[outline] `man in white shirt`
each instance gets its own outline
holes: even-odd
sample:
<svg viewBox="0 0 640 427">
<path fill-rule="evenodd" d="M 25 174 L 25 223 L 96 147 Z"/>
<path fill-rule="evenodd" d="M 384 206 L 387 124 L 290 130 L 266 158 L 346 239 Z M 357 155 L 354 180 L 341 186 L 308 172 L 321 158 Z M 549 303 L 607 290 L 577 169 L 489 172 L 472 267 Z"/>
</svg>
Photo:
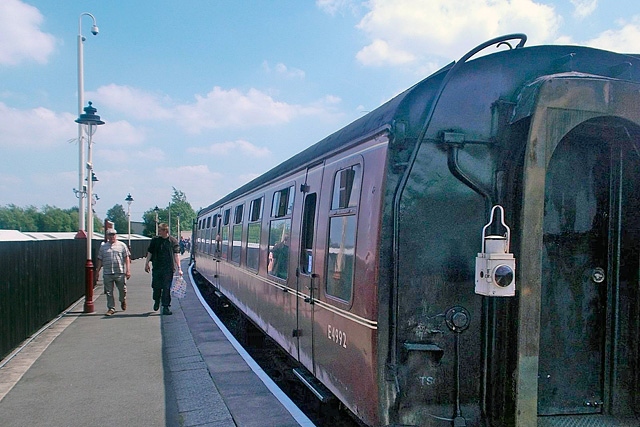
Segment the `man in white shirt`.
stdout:
<svg viewBox="0 0 640 427">
<path fill-rule="evenodd" d="M 126 284 L 125 279 L 130 279 L 130 253 L 127 245 L 117 240 L 117 233 L 114 227 L 106 230 L 107 241 L 101 245 L 98 253 L 95 271 L 96 277 L 102 267 L 103 269 L 103 276 L 104 290 L 107 297 L 107 306 L 108 310 L 105 315 L 110 316 L 116 313 L 114 295 L 114 284 L 118 289 L 120 302 L 122 310 L 125 311 L 127 307 L 126 298 Z"/>
</svg>

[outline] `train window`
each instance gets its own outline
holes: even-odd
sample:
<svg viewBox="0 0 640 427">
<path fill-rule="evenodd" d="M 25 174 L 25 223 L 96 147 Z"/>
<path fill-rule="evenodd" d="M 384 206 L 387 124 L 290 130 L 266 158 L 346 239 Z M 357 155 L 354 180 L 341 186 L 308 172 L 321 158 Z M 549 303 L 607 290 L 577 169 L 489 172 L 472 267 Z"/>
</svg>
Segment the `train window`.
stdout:
<svg viewBox="0 0 640 427">
<path fill-rule="evenodd" d="M 204 231 L 204 247 L 203 252 L 208 253 L 210 252 L 211 244 L 211 230 L 210 226 L 211 222 L 211 217 L 210 215 L 207 219 L 206 223 L 207 227 Z"/>
<path fill-rule="evenodd" d="M 223 214 L 223 224 L 221 232 L 221 257 L 226 260 L 228 256 L 230 225 L 229 227 L 230 213 L 231 209 L 226 209 Z"/>
<path fill-rule="evenodd" d="M 206 252 L 210 254 L 214 254 L 216 249 L 216 242 L 215 238 L 217 233 L 216 230 L 216 223 L 218 215 L 219 214 L 213 214 L 211 218 L 211 228 L 207 231 L 209 238 L 207 239 L 208 241 L 208 248 Z"/>
<path fill-rule="evenodd" d="M 327 275 L 326 290 L 327 294 L 346 301 L 350 300 L 352 291 L 355 256 L 356 215 L 349 215 L 347 216 L 337 216 L 330 218 L 329 243 L 329 247 L 327 259 Z"/>
<path fill-rule="evenodd" d="M 287 278 L 288 274 L 289 248 L 289 241 L 291 226 L 291 219 L 282 219 L 280 220 L 274 220 L 270 221 L 269 240 L 268 271 L 270 275 L 285 279 Z"/>
<path fill-rule="evenodd" d="M 242 228 L 243 212 L 244 204 L 236 206 L 234 213 L 234 222 L 232 236 L 232 248 L 231 261 L 238 264 L 240 263 L 241 254 L 242 234 Z"/>
<path fill-rule="evenodd" d="M 227 225 L 229 224 L 230 216 L 230 209 L 226 209 L 224 212 L 223 219 L 223 225 Z"/>
<path fill-rule="evenodd" d="M 248 225 L 247 246 L 247 267 L 252 269 L 257 270 L 259 265 L 260 239 L 261 226 L 260 222 L 255 222 Z"/>
<path fill-rule="evenodd" d="M 359 163 L 348 168 L 343 169 L 337 172 L 335 176 L 331 210 L 353 207 L 357 206 L 360 192 L 361 170 L 361 166 Z"/>
<path fill-rule="evenodd" d="M 305 274 L 311 274 L 313 270 L 313 247 L 314 233 L 315 217 L 317 194 L 315 193 L 306 195 L 304 203 L 301 243 L 302 242 L 300 254 L 300 271 Z"/>
<path fill-rule="evenodd" d="M 249 213 L 249 221 L 247 235 L 247 254 L 246 263 L 247 267 L 258 271 L 259 263 L 260 245 L 261 223 L 263 198 L 261 197 L 251 201 Z"/>
<path fill-rule="evenodd" d="M 277 218 L 283 217 L 284 216 L 291 215 L 293 207 L 294 199 L 294 187 L 292 186 L 276 192 L 275 192 L 273 196 L 272 205 L 271 216 Z"/>
<path fill-rule="evenodd" d="M 254 222 L 260 220 L 262 216 L 262 204 L 263 198 L 261 197 L 251 201 L 250 208 L 250 216 L 249 220 L 250 222 Z"/>
<path fill-rule="evenodd" d="M 231 261 L 238 264 L 240 263 L 241 251 L 242 228 L 242 224 L 237 224 L 233 226 L 232 241 L 232 248 Z"/>
<path fill-rule="evenodd" d="M 334 177 L 334 182 L 329 227 L 329 237 L 326 266 L 326 294 L 348 302 L 351 298 L 353 284 L 355 263 L 355 246 L 357 217 L 355 209 L 343 210 L 349 208 L 356 208 L 359 202 L 362 176 L 362 164 L 356 164 L 337 171 Z"/>
<path fill-rule="evenodd" d="M 229 245 L 229 226 L 227 225 L 222 227 L 221 240 L 221 254 L 220 254 L 225 260 L 227 257 L 227 252 Z"/>
<path fill-rule="evenodd" d="M 234 224 L 238 224 L 242 223 L 244 205 L 242 204 L 243 205 L 236 206 L 235 210 L 234 219 Z"/>
</svg>

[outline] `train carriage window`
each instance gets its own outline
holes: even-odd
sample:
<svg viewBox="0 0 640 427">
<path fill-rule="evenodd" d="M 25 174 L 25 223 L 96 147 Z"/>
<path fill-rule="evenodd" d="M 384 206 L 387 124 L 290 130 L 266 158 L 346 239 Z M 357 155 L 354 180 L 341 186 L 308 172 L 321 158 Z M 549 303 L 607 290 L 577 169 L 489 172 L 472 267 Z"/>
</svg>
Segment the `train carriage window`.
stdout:
<svg viewBox="0 0 640 427">
<path fill-rule="evenodd" d="M 301 272 L 305 274 L 311 274 L 313 270 L 313 247 L 314 237 L 315 217 L 317 194 L 313 193 L 306 196 L 304 201 L 302 230 L 301 228 L 302 235 L 301 240 L 300 263 L 299 267 Z"/>
<path fill-rule="evenodd" d="M 282 219 L 278 220 L 272 220 L 270 224 L 269 239 L 268 273 L 282 279 L 286 279 L 288 275 L 289 247 L 289 242 L 291 223 L 291 219 Z"/>
<path fill-rule="evenodd" d="M 252 200 L 250 206 L 250 216 L 249 220 L 250 222 L 254 222 L 260 220 L 262 217 L 262 203 L 263 199 L 261 196 L 260 198 Z"/>
<path fill-rule="evenodd" d="M 327 255 L 326 294 L 348 302 L 351 298 L 353 285 L 355 262 L 355 246 L 357 217 L 356 216 L 358 203 L 360 196 L 362 169 L 361 164 L 357 164 L 337 171 L 334 177 L 334 182 L 329 224 L 329 237 Z"/>
<path fill-rule="evenodd" d="M 284 279 L 288 278 L 289 251 L 289 242 L 291 227 L 291 217 L 293 209 L 294 199 L 294 186 L 290 186 L 281 190 L 274 192 L 272 201 L 271 216 L 277 219 L 271 220 L 269 228 L 268 274 Z"/>
<path fill-rule="evenodd" d="M 202 234 L 201 227 L 201 220 L 198 220 L 196 227 L 196 237 L 195 244 L 197 245 L 196 248 L 199 252 L 201 250 L 200 243 L 201 238 Z"/>
<path fill-rule="evenodd" d="M 341 170 L 337 172 L 335 178 L 331 210 L 353 207 L 357 206 L 360 193 L 360 188 L 361 172 L 360 174 L 361 165 L 358 164 Z"/>
<path fill-rule="evenodd" d="M 294 201 L 294 187 L 292 186 L 276 192 L 275 192 L 273 196 L 273 201 L 272 205 L 271 216 L 277 218 L 278 218 L 293 214 L 292 213 Z"/>
<path fill-rule="evenodd" d="M 331 217 L 330 221 L 328 261 L 327 270 L 327 285 L 326 290 L 327 294 L 346 301 L 350 300 L 352 291 L 355 255 L 356 216 L 354 215 Z"/>
<path fill-rule="evenodd" d="M 221 216 L 218 214 L 212 214 L 211 235 L 211 243 L 210 248 L 208 253 L 215 256 L 219 250 L 216 238 L 219 232 L 218 229 L 219 226 L 218 219 Z"/>
<path fill-rule="evenodd" d="M 247 235 L 247 254 L 246 263 L 247 267 L 258 271 L 259 264 L 260 242 L 263 197 L 251 201 L 249 212 L 249 221 Z"/>
<path fill-rule="evenodd" d="M 204 253 L 208 253 L 210 252 L 211 244 L 211 230 L 210 225 L 211 221 L 211 217 L 208 217 L 206 223 L 207 228 L 204 231 L 204 246 L 203 251 Z"/>
<path fill-rule="evenodd" d="M 234 214 L 234 222 L 232 234 L 232 250 L 231 261 L 238 264 L 240 263 L 241 253 L 242 233 L 242 229 L 243 211 L 244 205 L 236 206 Z"/>
<path fill-rule="evenodd" d="M 229 240 L 229 226 L 230 228 L 229 222 L 231 209 L 226 209 L 223 214 L 223 223 L 221 237 L 221 258 L 227 259 L 228 254 Z"/>
</svg>

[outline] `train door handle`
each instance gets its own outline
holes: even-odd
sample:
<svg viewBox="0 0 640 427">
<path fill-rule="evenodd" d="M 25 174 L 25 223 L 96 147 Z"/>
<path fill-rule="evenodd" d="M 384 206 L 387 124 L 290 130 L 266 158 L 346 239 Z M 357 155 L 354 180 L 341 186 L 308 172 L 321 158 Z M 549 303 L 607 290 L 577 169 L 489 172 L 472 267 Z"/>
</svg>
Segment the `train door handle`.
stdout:
<svg viewBox="0 0 640 427">
<path fill-rule="evenodd" d="M 605 281 L 606 275 L 604 269 L 600 267 L 597 267 L 593 269 L 591 276 L 592 281 L 597 284 L 603 283 Z"/>
</svg>

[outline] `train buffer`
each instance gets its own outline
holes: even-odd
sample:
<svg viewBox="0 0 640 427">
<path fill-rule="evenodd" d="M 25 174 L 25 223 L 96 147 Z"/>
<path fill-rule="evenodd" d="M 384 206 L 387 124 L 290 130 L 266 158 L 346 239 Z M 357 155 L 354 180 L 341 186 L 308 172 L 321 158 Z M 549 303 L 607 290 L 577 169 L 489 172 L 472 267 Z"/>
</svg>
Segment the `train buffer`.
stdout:
<svg viewBox="0 0 640 427">
<path fill-rule="evenodd" d="M 119 303 L 115 315 L 106 317 L 106 297 L 98 287 L 94 293 L 95 314 L 83 314 L 83 298 L 70 308 L 57 321 L 50 324 L 0 362 L 0 423 L 3 427 L 32 426 L 230 426 L 314 426 L 263 373 L 252 360 L 246 361 L 243 357 L 244 350 L 235 348 L 233 339 L 223 326 L 219 327 L 191 284 L 187 266 L 183 265 L 189 288 L 184 299 L 172 299 L 172 316 L 164 316 L 153 310 L 149 274 L 144 272 L 144 259 L 132 261 L 132 277 L 127 286 L 127 311 L 121 311 Z"/>
</svg>

